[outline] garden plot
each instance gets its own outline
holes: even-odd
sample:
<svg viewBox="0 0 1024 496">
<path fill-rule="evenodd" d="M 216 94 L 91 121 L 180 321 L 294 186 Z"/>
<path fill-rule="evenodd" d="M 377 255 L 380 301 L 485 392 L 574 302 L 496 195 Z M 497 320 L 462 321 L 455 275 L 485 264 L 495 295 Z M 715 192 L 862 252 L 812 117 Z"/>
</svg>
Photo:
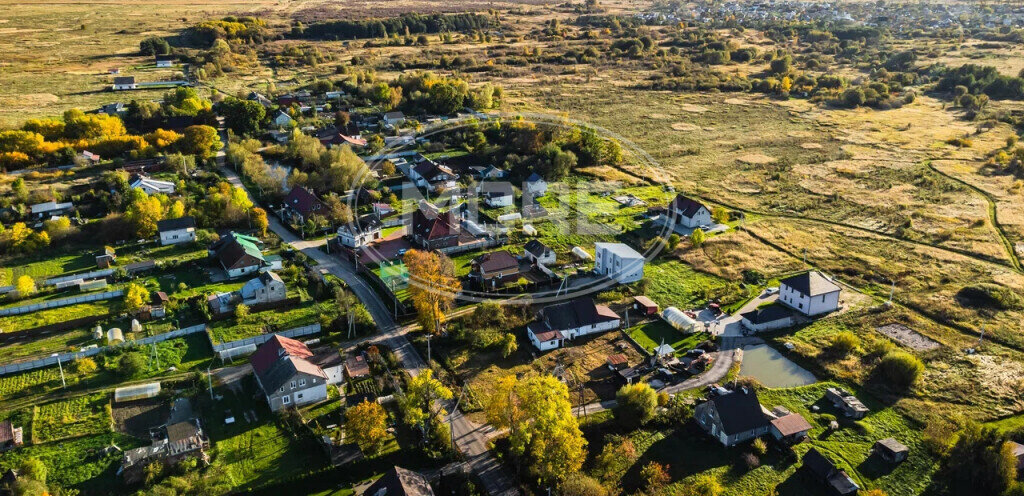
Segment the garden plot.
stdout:
<svg viewBox="0 0 1024 496">
<path fill-rule="evenodd" d="M 937 342 L 920 334 L 912 329 L 901 324 L 897 324 L 893 323 L 875 328 L 880 333 L 915 351 L 927 351 L 939 348 L 941 345 Z"/>
<path fill-rule="evenodd" d="M 153 427 L 161 425 L 166 422 L 170 413 L 169 406 L 164 398 L 157 397 L 114 404 L 112 411 L 112 418 L 117 431 L 143 439 L 149 438 L 149 430 Z"/>
<path fill-rule="evenodd" d="M 111 415 L 108 394 L 100 393 L 34 407 L 31 438 L 33 443 L 41 443 L 79 437 L 111 431 Z"/>
<path fill-rule="evenodd" d="M 49 387 L 60 383 L 60 374 L 57 367 L 50 367 L 9 375 L 0 376 L 0 400 L 6 399 L 15 396 L 20 396 L 30 392 L 41 392 Z"/>
</svg>

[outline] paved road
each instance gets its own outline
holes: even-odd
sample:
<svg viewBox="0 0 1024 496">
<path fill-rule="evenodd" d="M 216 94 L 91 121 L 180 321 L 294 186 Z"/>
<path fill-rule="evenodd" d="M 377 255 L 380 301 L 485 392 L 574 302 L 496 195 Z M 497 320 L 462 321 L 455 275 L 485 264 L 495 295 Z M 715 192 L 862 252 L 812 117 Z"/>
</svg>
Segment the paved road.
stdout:
<svg viewBox="0 0 1024 496">
<path fill-rule="evenodd" d="M 318 266 L 344 281 L 367 308 L 381 333 L 367 337 L 365 341 L 387 344 L 393 350 L 404 369 L 414 376 L 428 366 L 405 335 L 419 326 L 399 327 L 387 307 L 376 292 L 357 274 L 349 263 L 319 249 L 325 244 L 324 240 L 302 240 L 279 222 L 273 214 L 268 214 L 269 228 L 284 241 L 316 261 Z M 519 494 L 512 474 L 487 448 L 489 426 L 479 426 L 469 421 L 460 412 L 449 405 L 450 421 L 456 444 L 480 479 L 489 494 L 499 496 L 509 496 Z M 240 178 L 233 170 L 224 166 L 223 153 L 218 153 L 218 161 L 222 172 L 230 184 L 246 189 Z"/>
</svg>

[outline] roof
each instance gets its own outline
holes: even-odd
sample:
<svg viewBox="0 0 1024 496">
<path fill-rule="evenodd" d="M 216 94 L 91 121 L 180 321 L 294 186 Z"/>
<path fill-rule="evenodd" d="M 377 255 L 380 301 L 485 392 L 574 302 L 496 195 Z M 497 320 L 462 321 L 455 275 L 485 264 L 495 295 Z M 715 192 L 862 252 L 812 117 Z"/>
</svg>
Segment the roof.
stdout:
<svg viewBox="0 0 1024 496">
<path fill-rule="evenodd" d="M 541 310 L 541 317 L 548 327 L 555 330 L 573 329 L 586 325 L 591 325 L 612 320 L 619 319 L 618 315 L 611 311 L 608 307 L 596 305 L 593 299 L 584 297 L 549 306 Z"/>
<path fill-rule="evenodd" d="M 792 317 L 792 312 L 783 306 L 776 304 L 772 304 L 741 314 L 741 317 L 746 319 L 755 324 L 771 322 Z"/>
<path fill-rule="evenodd" d="M 874 446 L 876 448 L 880 448 L 893 454 L 909 452 L 909 448 L 893 438 L 890 437 L 877 441 Z M 1024 455 L 1024 446 L 1017 445 L 1021 451 Z M 1015 448 L 1014 456 L 1019 456 Z"/>
<path fill-rule="evenodd" d="M 500 250 L 498 251 L 490 252 L 479 256 L 474 259 L 473 263 L 478 266 L 481 272 L 495 272 L 513 268 L 518 268 L 519 264 L 518 260 L 506 250 Z"/>
<path fill-rule="evenodd" d="M 328 349 L 319 350 L 308 360 L 322 369 L 337 367 L 345 363 L 338 351 L 333 349 L 327 348 Z"/>
<path fill-rule="evenodd" d="M 361 493 L 365 496 L 433 496 L 434 492 L 425 477 L 415 472 L 395 466 Z"/>
<path fill-rule="evenodd" d="M 725 394 L 713 395 L 709 401 L 713 403 L 715 407 L 722 425 L 723 432 L 729 435 L 740 433 L 767 426 L 769 421 L 763 412 L 755 391 L 744 387 Z"/>
<path fill-rule="evenodd" d="M 648 297 L 643 295 L 639 295 L 634 297 L 635 302 L 645 307 L 652 307 L 656 308 L 659 306 L 655 302 Z"/>
<path fill-rule="evenodd" d="M 189 215 L 181 218 L 161 220 L 157 222 L 157 227 L 159 232 L 164 232 L 185 229 L 196 227 L 195 219 Z"/>
<path fill-rule="evenodd" d="M 781 281 L 779 285 L 786 285 L 798 292 L 812 297 L 837 292 L 841 290 L 839 286 L 816 270 L 789 277 Z"/>
<path fill-rule="evenodd" d="M 304 217 L 306 217 L 321 210 L 323 206 L 322 202 L 317 198 L 313 192 L 303 187 L 296 187 L 291 190 L 285 200 L 285 204 L 290 208 L 298 212 Z"/>
<path fill-rule="evenodd" d="M 360 217 L 350 222 L 339 227 L 338 232 L 345 231 L 353 234 L 365 232 L 371 232 L 383 229 L 383 226 L 378 216 L 373 214 L 369 214 Z"/>
<path fill-rule="evenodd" d="M 33 205 L 30 206 L 30 210 L 33 214 L 66 209 L 73 207 L 73 203 L 69 202 L 61 203 L 57 203 L 56 200 Z"/>
<path fill-rule="evenodd" d="M 370 375 L 370 370 L 368 364 L 362 355 L 355 355 L 345 359 L 345 369 L 347 374 L 351 377 L 361 377 Z"/>
<path fill-rule="evenodd" d="M 669 209 L 674 211 L 686 217 L 693 217 L 702 207 L 707 211 L 707 207 L 698 201 L 689 198 L 681 194 L 678 194 L 669 205 Z"/>
<path fill-rule="evenodd" d="M 595 244 L 595 252 L 602 250 L 606 250 L 624 259 L 642 259 L 645 257 L 624 243 L 613 243 L 599 242 Z"/>
<path fill-rule="evenodd" d="M 135 76 L 119 76 L 114 78 L 113 82 L 115 85 L 130 84 L 135 84 Z"/>
<path fill-rule="evenodd" d="M 176 56 L 172 55 L 156 55 L 154 60 L 161 61 L 167 61 L 174 60 Z"/>
<path fill-rule="evenodd" d="M 624 365 L 628 363 L 627 357 L 623 354 L 614 354 L 608 356 L 607 360 L 609 364 L 614 365 Z"/>
<path fill-rule="evenodd" d="M 223 244 L 221 242 L 215 243 L 215 246 L 220 245 L 216 250 L 216 258 L 222 263 L 225 268 L 232 268 L 241 262 L 248 256 L 265 263 L 265 260 L 260 249 L 253 240 L 256 238 L 230 233 L 227 238 L 222 238 Z"/>
<path fill-rule="evenodd" d="M 527 183 L 544 182 L 544 179 L 538 173 L 534 172 L 527 177 L 527 178 L 525 182 Z"/>
<path fill-rule="evenodd" d="M 538 257 L 543 256 L 546 251 L 551 250 L 539 240 L 534 239 L 527 242 L 524 246 L 524 250 Z"/>
<path fill-rule="evenodd" d="M 564 335 L 560 332 L 556 330 L 549 330 L 537 333 L 533 333 L 539 342 L 544 342 L 556 340 L 565 340 Z"/>
<path fill-rule="evenodd" d="M 510 183 L 503 181 L 488 181 L 480 184 L 479 189 L 480 195 L 486 198 L 497 198 L 514 195 L 514 191 L 513 187 Z"/>
<path fill-rule="evenodd" d="M 789 436 L 810 430 L 813 427 L 803 417 L 795 413 L 791 413 L 791 414 L 780 417 L 771 421 L 772 426 L 779 431 L 782 436 Z"/>
<path fill-rule="evenodd" d="M 252 355 L 249 360 L 254 370 L 257 374 L 261 374 L 267 370 L 279 358 L 286 355 L 301 358 L 310 358 L 313 354 L 304 343 L 294 339 L 275 334 Z"/>
<path fill-rule="evenodd" d="M 449 211 L 439 214 L 428 209 L 418 208 L 413 214 L 413 234 L 423 236 L 425 239 L 430 240 L 441 238 L 452 235 L 457 235 L 460 229 L 451 211 Z"/>
<path fill-rule="evenodd" d="M 8 420 L 0 422 L 0 444 L 9 443 L 14 441 L 14 431 L 13 424 Z"/>
<path fill-rule="evenodd" d="M 158 190 L 166 190 L 168 189 L 173 190 L 176 185 L 172 182 L 154 179 L 148 176 L 140 174 L 134 174 L 130 179 L 130 186 L 134 188 L 147 187 L 150 189 Z"/>
<path fill-rule="evenodd" d="M 454 172 L 446 166 L 437 163 L 429 159 L 422 161 L 414 167 L 415 172 L 425 179 L 429 180 L 441 173 L 449 175 L 454 175 Z"/>
<path fill-rule="evenodd" d="M 837 469 L 834 464 L 815 449 L 811 448 L 803 457 L 803 465 L 829 485 L 839 495 L 854 494 L 859 490 L 859 486 L 843 471 Z"/>
<path fill-rule="evenodd" d="M 1010 445 L 1013 451 L 1013 455 L 1018 459 L 1024 456 L 1024 445 L 1017 443 L 1013 441 L 1007 441 Z"/>
<path fill-rule="evenodd" d="M 391 111 L 393 112 L 388 112 L 384 114 L 384 118 L 388 120 L 395 119 L 404 119 L 404 113 L 400 111 Z"/>
</svg>

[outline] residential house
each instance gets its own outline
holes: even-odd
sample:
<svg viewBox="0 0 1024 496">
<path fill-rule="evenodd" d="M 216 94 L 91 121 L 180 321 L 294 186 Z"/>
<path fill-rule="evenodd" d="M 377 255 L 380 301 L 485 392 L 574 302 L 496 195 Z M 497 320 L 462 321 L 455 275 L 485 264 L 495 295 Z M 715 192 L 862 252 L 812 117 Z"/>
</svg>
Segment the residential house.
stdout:
<svg viewBox="0 0 1024 496">
<path fill-rule="evenodd" d="M 421 206 L 412 214 L 412 227 L 411 234 L 415 245 L 427 250 L 432 250 L 457 246 L 461 230 L 460 222 L 451 210 L 441 213 L 433 209 Z"/>
<path fill-rule="evenodd" d="M 382 232 L 383 226 L 379 218 L 375 214 L 370 214 L 361 217 L 339 227 L 337 233 L 339 241 L 343 246 L 351 248 L 359 248 L 367 245 L 374 241 L 382 239 Z"/>
<path fill-rule="evenodd" d="M 538 173 L 535 172 L 530 174 L 524 182 L 522 190 L 523 190 L 524 195 L 534 198 L 545 196 L 549 185 Z"/>
<path fill-rule="evenodd" d="M 211 245 L 208 251 L 211 255 L 227 273 L 230 278 L 235 278 L 255 272 L 268 264 L 261 251 L 262 242 L 257 238 L 232 232 Z"/>
<path fill-rule="evenodd" d="M 112 90 L 116 91 L 129 90 L 135 90 L 137 86 L 136 80 L 134 76 L 118 76 L 113 78 Z"/>
<path fill-rule="evenodd" d="M 712 222 L 711 212 L 707 207 L 698 201 L 689 198 L 679 193 L 668 206 L 667 213 L 670 219 L 674 218 L 675 225 L 687 228 L 696 228 L 702 226 L 710 225 Z"/>
<path fill-rule="evenodd" d="M 293 120 L 287 113 L 282 110 L 279 110 L 272 120 L 273 125 L 280 127 L 286 127 L 292 124 Z"/>
<path fill-rule="evenodd" d="M 23 445 L 23 427 L 15 427 L 10 420 L 5 420 L 0 423 L 0 453 L 14 449 Z"/>
<path fill-rule="evenodd" d="M 419 187 L 435 190 L 448 189 L 456 187 L 456 179 L 459 177 L 449 167 L 439 164 L 431 160 L 424 158 L 409 169 L 408 176 L 411 181 Z"/>
<path fill-rule="evenodd" d="M 643 278 L 645 259 L 642 255 L 624 243 L 613 243 L 597 242 L 595 246 L 595 272 L 610 278 L 621 284 L 626 284 L 637 281 Z"/>
<path fill-rule="evenodd" d="M 124 103 L 120 102 L 105 104 L 98 109 L 96 113 L 109 115 L 114 116 L 120 116 L 127 113 L 128 109 Z"/>
<path fill-rule="evenodd" d="M 232 311 L 239 302 L 239 292 L 215 292 L 207 296 L 207 305 L 212 315 L 216 316 L 227 313 Z"/>
<path fill-rule="evenodd" d="M 287 298 L 287 290 L 285 284 L 278 274 L 270 271 L 262 273 L 257 277 L 250 280 L 244 284 L 240 290 L 242 302 L 247 305 L 253 305 L 277 302 Z"/>
<path fill-rule="evenodd" d="M 872 448 L 872 453 L 888 463 L 897 464 L 906 460 L 909 454 L 909 448 L 895 439 L 890 437 L 877 441 Z"/>
<path fill-rule="evenodd" d="M 751 311 L 741 314 L 741 322 L 744 327 L 754 332 L 760 332 L 777 329 L 785 328 L 794 325 L 795 321 L 793 314 L 788 308 L 778 304 L 772 304 L 766 306 L 757 308 Z"/>
<path fill-rule="evenodd" d="M 724 446 L 729 447 L 767 434 L 770 428 L 770 423 L 759 402 L 755 391 L 745 386 L 732 391 L 719 388 L 713 389 L 709 399 L 694 408 L 694 417 L 700 426 Z"/>
<path fill-rule="evenodd" d="M 144 480 L 146 467 L 155 462 L 159 462 L 166 466 L 171 466 L 187 458 L 199 458 L 204 464 L 209 462 L 209 458 L 205 451 L 210 447 L 209 439 L 204 432 L 198 419 L 191 419 L 159 427 L 154 435 L 150 446 L 123 451 L 121 473 L 126 484 L 134 484 Z"/>
<path fill-rule="evenodd" d="M 372 204 L 372 208 L 373 212 L 378 218 L 382 219 L 396 213 L 396 211 L 390 204 L 377 202 Z"/>
<path fill-rule="evenodd" d="M 826 389 L 825 396 L 829 401 L 847 417 L 855 419 L 861 419 L 870 411 L 862 402 L 851 393 L 843 389 L 834 387 Z"/>
<path fill-rule="evenodd" d="M 478 195 L 488 207 L 496 208 L 512 206 L 514 202 L 514 190 L 510 183 L 502 181 L 482 182 L 478 187 Z"/>
<path fill-rule="evenodd" d="M 249 360 L 255 374 L 258 384 L 262 390 L 271 410 L 275 412 L 284 408 L 312 403 L 326 399 L 327 395 L 328 376 L 321 368 L 310 361 L 314 355 L 306 345 L 302 342 L 275 334 L 252 355 Z"/>
<path fill-rule="evenodd" d="M 149 195 L 160 194 L 173 194 L 175 191 L 175 185 L 173 182 L 157 180 L 142 174 L 134 174 L 129 180 L 129 186 L 135 189 L 140 189 Z"/>
<path fill-rule="evenodd" d="M 269 108 L 273 106 L 273 104 L 270 99 L 258 92 L 253 91 L 247 96 L 247 100 L 254 101 L 258 103 L 265 108 Z"/>
<path fill-rule="evenodd" d="M 99 155 L 86 150 L 84 150 L 77 155 L 77 159 L 82 163 L 87 164 L 96 164 L 100 162 L 101 158 Z"/>
<path fill-rule="evenodd" d="M 823 485 L 828 494 L 836 496 L 847 496 L 857 494 L 860 488 L 845 471 L 840 470 L 830 461 L 814 448 L 811 448 L 803 457 L 803 464 L 802 468 L 806 470 L 817 480 Z"/>
<path fill-rule="evenodd" d="M 327 382 L 329 385 L 341 383 L 344 379 L 345 361 L 337 350 L 328 346 L 314 351 L 314 355 L 308 360 L 321 369 L 327 377 Z"/>
<path fill-rule="evenodd" d="M 524 253 L 525 257 L 533 261 L 539 265 L 552 264 L 556 263 L 556 256 L 555 251 L 538 240 L 533 239 L 527 242 L 524 246 Z"/>
<path fill-rule="evenodd" d="M 382 120 L 389 126 L 396 126 L 400 125 L 404 123 L 406 119 L 403 112 L 399 111 L 394 111 L 385 113 Z"/>
<path fill-rule="evenodd" d="M 162 318 L 166 316 L 166 308 L 169 302 L 169 297 L 164 291 L 156 291 L 151 294 L 151 298 L 148 310 L 150 318 Z"/>
<path fill-rule="evenodd" d="M 434 496 L 434 492 L 426 478 L 420 474 L 400 467 L 395 466 L 368 487 L 360 496 Z"/>
<path fill-rule="evenodd" d="M 284 215 L 289 216 L 295 224 L 302 225 L 310 216 L 315 215 L 325 216 L 327 212 L 325 206 L 319 198 L 310 190 L 300 186 L 292 188 L 283 203 L 283 207 Z"/>
<path fill-rule="evenodd" d="M 157 68 L 163 68 L 172 67 L 174 64 L 175 57 L 172 55 L 155 55 L 155 64 Z"/>
<path fill-rule="evenodd" d="M 612 354 L 607 357 L 606 362 L 609 370 L 613 371 L 617 371 L 622 370 L 628 367 L 628 358 L 623 354 Z"/>
<path fill-rule="evenodd" d="M 795 413 L 790 413 L 778 417 L 770 421 L 771 426 L 770 432 L 775 440 L 790 443 L 796 443 L 805 439 L 808 433 L 812 428 L 811 424 L 799 414 Z"/>
<path fill-rule="evenodd" d="M 350 379 L 360 379 L 370 377 L 371 373 L 369 366 L 365 358 L 361 353 L 347 358 L 345 361 L 344 370 L 346 376 Z"/>
<path fill-rule="evenodd" d="M 520 265 L 519 260 L 506 250 L 500 250 L 480 255 L 473 260 L 470 277 L 478 281 L 484 289 L 496 289 L 508 282 L 517 280 L 520 274 Z"/>
<path fill-rule="evenodd" d="M 489 180 L 505 179 L 510 174 L 506 170 L 499 168 L 492 164 L 485 167 L 473 167 L 471 168 L 480 181 Z"/>
<path fill-rule="evenodd" d="M 633 309 L 638 311 L 641 316 L 650 316 L 657 315 L 659 307 L 655 302 L 648 297 L 643 295 L 639 295 L 634 297 Z"/>
<path fill-rule="evenodd" d="M 162 220 L 157 222 L 157 228 L 161 244 L 162 246 L 192 242 L 196 240 L 196 224 L 194 218 L 189 216 L 179 218 Z"/>
<path fill-rule="evenodd" d="M 46 219 L 56 216 L 60 216 L 69 213 L 73 210 L 74 206 L 72 202 L 57 203 L 55 200 L 29 206 L 31 215 L 35 219 Z"/>
<path fill-rule="evenodd" d="M 603 305 L 596 305 L 592 298 L 578 298 L 567 302 L 551 305 L 541 309 L 536 320 L 527 326 L 528 339 L 541 351 L 557 348 L 563 345 L 564 341 L 587 335 L 600 333 L 620 327 L 621 323 L 620 317 L 608 307 Z"/>
<path fill-rule="evenodd" d="M 818 271 L 811 271 L 790 277 L 780 281 L 778 301 L 790 307 L 807 316 L 813 316 L 839 310 L 841 287 Z"/>
</svg>

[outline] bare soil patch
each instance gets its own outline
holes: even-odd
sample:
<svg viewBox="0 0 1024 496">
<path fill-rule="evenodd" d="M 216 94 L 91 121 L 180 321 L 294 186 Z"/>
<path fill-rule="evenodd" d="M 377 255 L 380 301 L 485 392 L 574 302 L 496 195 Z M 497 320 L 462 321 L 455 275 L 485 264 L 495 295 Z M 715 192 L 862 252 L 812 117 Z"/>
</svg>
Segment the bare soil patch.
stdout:
<svg viewBox="0 0 1024 496">
<path fill-rule="evenodd" d="M 903 345 L 916 351 L 927 351 L 939 348 L 941 345 L 937 342 L 920 334 L 912 329 L 901 324 L 892 323 L 875 328 L 878 332 L 894 340 Z"/>
<path fill-rule="evenodd" d="M 676 122 L 671 125 L 671 129 L 678 131 L 699 131 L 701 128 L 698 126 L 690 123 L 682 122 Z"/>
<path fill-rule="evenodd" d="M 168 405 L 163 398 L 157 397 L 122 403 L 114 403 L 112 414 L 116 430 L 120 432 L 144 439 L 149 439 L 149 429 L 163 424 L 167 421 L 170 410 Z"/>
<path fill-rule="evenodd" d="M 762 153 L 751 153 L 739 157 L 736 159 L 740 162 L 753 165 L 763 165 L 775 162 L 776 158 L 767 155 Z"/>
<path fill-rule="evenodd" d="M 694 113 L 703 113 L 708 111 L 708 108 L 700 105 L 692 104 L 683 104 L 679 107 L 684 111 Z"/>
<path fill-rule="evenodd" d="M 801 143 L 801 148 L 806 149 L 821 149 L 824 147 L 820 143 L 806 142 L 805 143 Z"/>
</svg>

